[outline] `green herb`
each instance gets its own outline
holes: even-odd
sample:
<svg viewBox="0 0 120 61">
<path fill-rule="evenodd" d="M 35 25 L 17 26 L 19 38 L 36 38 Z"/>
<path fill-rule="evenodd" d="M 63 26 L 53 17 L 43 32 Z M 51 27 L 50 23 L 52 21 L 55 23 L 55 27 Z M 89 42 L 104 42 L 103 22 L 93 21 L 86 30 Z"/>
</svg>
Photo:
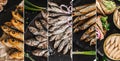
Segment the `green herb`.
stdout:
<svg viewBox="0 0 120 61">
<path fill-rule="evenodd" d="M 101 16 L 101 21 L 105 23 L 107 21 L 108 17 L 107 16 L 103 16 L 102 18 Z"/>
<path fill-rule="evenodd" d="M 25 5 L 25 9 L 27 10 L 36 11 L 41 11 L 43 9 L 37 9 L 29 7 Z"/>
<path fill-rule="evenodd" d="M 119 1 L 120 3 L 120 0 L 118 0 Z"/>
<path fill-rule="evenodd" d="M 73 52 L 73 54 L 77 54 L 88 55 L 96 55 L 96 52 L 94 51 L 84 51 L 80 52 Z"/>
<path fill-rule="evenodd" d="M 106 16 L 102 16 L 104 17 L 101 17 L 102 24 L 105 29 L 108 30 L 109 30 L 110 24 L 107 23 L 107 21 L 108 17 Z"/>
<path fill-rule="evenodd" d="M 36 11 L 40 11 L 45 9 L 47 8 L 37 6 L 37 5 L 32 4 L 32 3 L 27 0 L 25 0 L 25 9 L 27 10 Z"/>
<path fill-rule="evenodd" d="M 29 58 L 31 61 L 36 61 L 31 57 L 29 57 L 31 56 L 27 53 L 25 53 L 25 57 Z"/>
</svg>

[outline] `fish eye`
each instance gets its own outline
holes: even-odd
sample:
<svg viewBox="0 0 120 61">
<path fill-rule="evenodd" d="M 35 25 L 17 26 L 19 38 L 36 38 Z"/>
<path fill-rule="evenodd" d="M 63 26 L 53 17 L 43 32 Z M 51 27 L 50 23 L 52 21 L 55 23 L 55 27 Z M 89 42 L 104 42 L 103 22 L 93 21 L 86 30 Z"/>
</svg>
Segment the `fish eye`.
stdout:
<svg viewBox="0 0 120 61">
<path fill-rule="evenodd" d="M 11 32 L 14 34 L 15 34 L 15 31 Z"/>
<path fill-rule="evenodd" d="M 6 29 L 8 28 L 4 26 L 3 28 Z"/>
</svg>

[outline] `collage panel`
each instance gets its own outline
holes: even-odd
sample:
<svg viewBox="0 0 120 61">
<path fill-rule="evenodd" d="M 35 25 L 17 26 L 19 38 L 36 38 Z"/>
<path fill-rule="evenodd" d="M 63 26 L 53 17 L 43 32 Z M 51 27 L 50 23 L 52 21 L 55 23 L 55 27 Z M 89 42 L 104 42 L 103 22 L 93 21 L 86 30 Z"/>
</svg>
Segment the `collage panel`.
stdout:
<svg viewBox="0 0 120 61">
<path fill-rule="evenodd" d="M 96 1 L 94 0 L 74 0 L 73 3 L 73 14 L 72 12 L 73 20 L 73 28 L 72 26 L 73 30 L 72 28 L 73 32 L 72 31 L 73 35 L 73 61 L 93 61 L 97 59 L 95 59 L 96 57 L 96 41 L 97 43 L 96 32 L 95 27 L 97 27 L 96 20 L 97 17 L 96 12 Z"/>
<path fill-rule="evenodd" d="M 25 37 L 25 51 L 24 49 L 25 53 L 25 60 L 23 61 L 48 61 L 48 40 L 47 35 L 48 31 L 47 28 L 48 30 L 47 26 L 48 22 L 47 21 L 47 10 L 46 12 L 47 8 L 47 0 L 24 0 L 25 6 L 25 15 L 24 13 L 25 17 L 25 35 L 24 33 Z"/>
<path fill-rule="evenodd" d="M 49 60 L 47 61 L 72 61 L 72 54 L 71 56 L 72 50 L 72 15 L 71 17 L 72 9 L 72 0 L 48 0 L 48 7 L 47 9 L 49 14 L 48 15 L 48 25 L 49 23 L 48 28 L 48 33 L 49 49 Z"/>
<path fill-rule="evenodd" d="M 0 0 L 0 61 L 23 61 L 24 59 L 24 21 L 23 17 L 24 9 L 24 1 L 22 0 L 16 0 L 18 1 L 10 0 L 12 1 L 8 0 Z"/>
<path fill-rule="evenodd" d="M 96 50 L 97 54 L 97 61 L 119 61 L 120 59 L 120 1 L 118 0 L 96 0 L 97 13 L 98 19 L 97 18 L 98 24 L 102 24 L 102 25 L 98 27 L 102 30 L 97 30 L 97 36 L 99 39 L 97 42 L 97 52 Z M 100 19 L 101 21 L 101 22 L 99 21 Z"/>
</svg>

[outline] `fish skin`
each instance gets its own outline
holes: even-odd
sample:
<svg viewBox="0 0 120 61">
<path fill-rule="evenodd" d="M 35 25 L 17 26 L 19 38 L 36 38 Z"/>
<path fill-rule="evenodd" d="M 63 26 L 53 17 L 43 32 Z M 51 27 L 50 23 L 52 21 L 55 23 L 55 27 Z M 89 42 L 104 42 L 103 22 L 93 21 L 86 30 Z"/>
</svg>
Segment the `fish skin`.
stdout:
<svg viewBox="0 0 120 61">
<path fill-rule="evenodd" d="M 12 15 L 14 19 L 19 20 L 19 21 L 24 23 L 24 19 L 18 12 L 12 11 Z"/>
<path fill-rule="evenodd" d="M 92 26 L 87 30 L 86 30 L 84 34 L 82 35 L 80 40 L 84 40 L 86 38 L 88 38 L 83 36 L 88 35 L 92 32 L 95 31 L 95 26 L 94 28 L 95 25 L 95 24 Z"/>
<path fill-rule="evenodd" d="M 61 52 L 65 46 L 69 43 L 69 39 L 67 38 L 68 39 L 64 39 L 60 44 L 58 48 L 58 52 Z"/>
<path fill-rule="evenodd" d="M 47 32 L 44 30 L 39 30 L 36 28 L 32 26 L 29 26 L 28 28 L 30 32 L 34 35 L 41 35 L 45 37 L 47 36 Z"/>
<path fill-rule="evenodd" d="M 96 22 L 96 17 L 94 17 L 92 18 L 82 25 L 74 29 L 74 32 L 77 32 L 81 30 L 85 30 L 86 29 L 92 25 Z"/>
<path fill-rule="evenodd" d="M 46 40 L 45 42 L 42 42 L 38 44 L 37 48 L 46 49 L 47 49 L 48 44 Z"/>
<path fill-rule="evenodd" d="M 38 56 L 42 56 L 48 51 L 46 50 L 37 50 L 39 49 L 35 50 L 32 52 L 33 55 Z"/>
<path fill-rule="evenodd" d="M 85 8 L 89 6 L 91 4 L 86 4 L 84 5 L 75 7 L 74 9 L 73 7 L 73 11 L 78 11 Z"/>
<path fill-rule="evenodd" d="M 59 7 L 57 4 L 49 1 L 48 4 L 48 5 L 53 6 Z"/>
<path fill-rule="evenodd" d="M 90 12 L 87 14 L 80 16 L 76 17 L 74 21 L 72 22 L 75 23 L 76 23 L 82 20 L 88 19 L 89 18 L 95 15 L 96 15 L 96 10 L 95 10 L 91 12 Z"/>
<path fill-rule="evenodd" d="M 95 4 L 90 4 L 89 6 L 83 9 L 73 12 L 73 16 L 78 16 L 86 14 L 94 10 L 96 10 L 96 8 Z"/>
<path fill-rule="evenodd" d="M 53 32 L 51 33 L 54 35 L 56 35 L 64 32 L 69 26 L 70 25 L 66 25 L 62 27 L 61 28 L 61 29 L 56 30 Z"/>
<path fill-rule="evenodd" d="M 35 20 L 35 25 L 39 30 L 43 29 L 42 24 L 39 22 L 41 21 Z"/>
<path fill-rule="evenodd" d="M 23 33 L 17 31 L 8 27 L 9 26 L 4 25 L 0 27 L 2 28 L 2 30 L 9 35 L 13 37 L 22 41 L 24 41 L 24 37 Z"/>
<path fill-rule="evenodd" d="M 2 40 L 2 43 L 6 46 L 10 48 L 15 48 L 19 50 L 19 51 L 23 51 L 24 49 L 23 42 L 20 41 L 16 39 L 12 38 L 9 38 Z"/>
<path fill-rule="evenodd" d="M 21 60 L 24 59 L 24 52 L 22 51 L 23 52 L 19 51 L 15 51 L 17 52 L 12 52 L 9 56 L 10 59 L 17 59 Z"/>
<path fill-rule="evenodd" d="M 63 54 L 67 54 L 67 53 L 69 50 L 69 44 L 66 44 L 68 45 L 64 48 L 63 53 Z"/>
<path fill-rule="evenodd" d="M 40 42 L 33 38 L 25 40 L 25 43 L 30 46 L 37 46 Z"/>
<path fill-rule="evenodd" d="M 97 41 L 97 38 L 95 38 L 90 41 L 90 46 L 95 45 L 96 45 Z"/>
<path fill-rule="evenodd" d="M 35 39 L 39 41 L 39 42 L 43 42 L 47 41 L 47 37 L 43 38 L 45 37 L 39 35 L 35 36 Z"/>
<path fill-rule="evenodd" d="M 22 32 L 24 32 L 24 24 L 21 22 L 17 20 L 13 19 L 12 18 L 11 22 L 15 28 L 16 28 Z"/>
</svg>

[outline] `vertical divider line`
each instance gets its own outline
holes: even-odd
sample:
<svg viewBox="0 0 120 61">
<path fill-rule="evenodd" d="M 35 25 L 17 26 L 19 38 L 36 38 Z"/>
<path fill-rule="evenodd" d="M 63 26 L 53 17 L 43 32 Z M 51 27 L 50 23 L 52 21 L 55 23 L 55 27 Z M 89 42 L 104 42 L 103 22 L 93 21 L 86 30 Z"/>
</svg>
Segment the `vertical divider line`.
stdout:
<svg viewBox="0 0 120 61">
<path fill-rule="evenodd" d="M 97 42 L 96 40 L 95 51 L 96 51 L 95 60 L 97 61 Z M 95 0 L 95 4 L 96 10 L 96 17 L 97 15 L 97 9 L 96 4 L 96 0 Z M 96 18 L 95 22 L 97 20 L 97 16 Z M 96 39 L 97 37 L 97 32 L 96 34 Z M 95 28 L 95 30 L 96 30 L 96 29 Z"/>
<path fill-rule="evenodd" d="M 48 23 L 47 26 L 47 37 L 48 47 L 47 45 L 48 54 L 47 61 L 49 61 L 49 54 L 50 56 L 49 51 L 49 39 L 48 34 L 49 36 L 48 27 Z M 47 1 L 47 5 L 46 9 L 47 13 L 47 23 L 48 21 L 48 0 Z"/>
<path fill-rule="evenodd" d="M 24 11 L 23 9 L 23 14 L 24 26 L 24 30 L 23 34 L 24 38 L 23 45 L 24 47 L 23 50 L 24 48 L 23 52 L 24 56 L 24 60 L 22 61 L 25 61 L 25 35 L 24 37 L 25 33 L 25 7 L 24 9 L 25 4 L 25 0 L 23 0 L 23 4 L 24 2 L 23 7 Z"/>
<path fill-rule="evenodd" d="M 71 40 L 72 45 L 71 56 L 71 61 L 73 61 L 73 15 L 72 17 L 73 11 L 73 1 L 75 0 L 71 0 L 72 2 L 71 1 L 72 7 L 71 11 L 72 9 L 71 13 L 72 19 L 72 27 L 71 25 L 72 29 L 72 42 Z"/>
</svg>

